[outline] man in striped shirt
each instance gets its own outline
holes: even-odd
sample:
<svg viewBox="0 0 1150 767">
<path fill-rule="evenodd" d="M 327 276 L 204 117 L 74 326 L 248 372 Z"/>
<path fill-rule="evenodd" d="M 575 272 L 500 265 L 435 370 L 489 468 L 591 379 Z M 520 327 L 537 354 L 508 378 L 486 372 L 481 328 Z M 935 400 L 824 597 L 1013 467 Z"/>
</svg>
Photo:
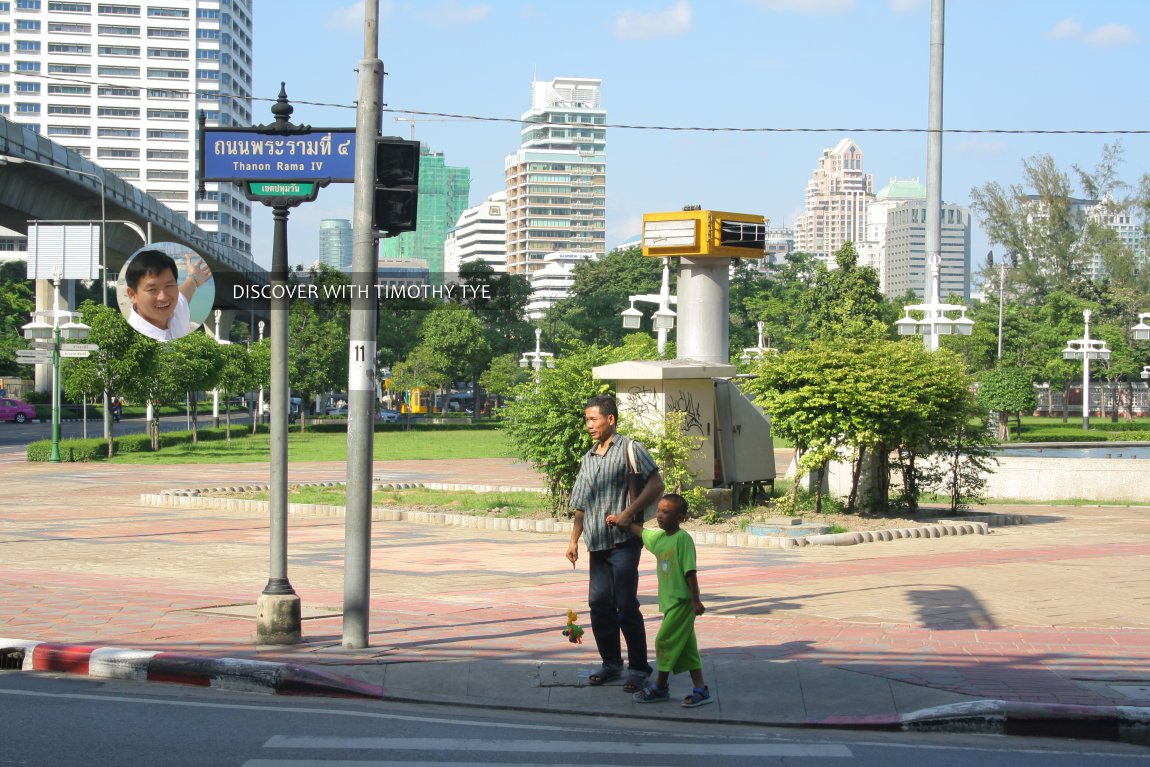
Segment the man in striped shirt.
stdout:
<svg viewBox="0 0 1150 767">
<path fill-rule="evenodd" d="M 603 665 L 590 676 L 590 685 L 600 685 L 622 676 L 624 668 L 621 651 L 620 633 L 627 647 L 627 675 L 623 691 L 632 693 L 641 689 L 652 669 L 647 659 L 647 643 L 643 619 L 637 595 L 639 562 L 643 541 L 629 532 L 628 525 L 633 520 L 642 524 L 663 494 L 664 484 L 654 461 L 644 446 L 634 442 L 634 467 L 628 467 L 628 444 L 633 441 L 616 433 L 618 410 L 614 399 L 606 394 L 590 398 L 585 409 L 585 425 L 595 443 L 584 457 L 572 491 L 571 505 L 574 509 L 574 525 L 566 556 L 574 565 L 579 555 L 579 537 L 585 540 L 589 554 L 589 606 L 592 631 Z M 633 503 L 628 500 L 628 475 L 631 469 L 645 478 L 646 484 Z M 618 515 L 619 526 L 609 527 L 605 521 L 608 515 Z"/>
</svg>

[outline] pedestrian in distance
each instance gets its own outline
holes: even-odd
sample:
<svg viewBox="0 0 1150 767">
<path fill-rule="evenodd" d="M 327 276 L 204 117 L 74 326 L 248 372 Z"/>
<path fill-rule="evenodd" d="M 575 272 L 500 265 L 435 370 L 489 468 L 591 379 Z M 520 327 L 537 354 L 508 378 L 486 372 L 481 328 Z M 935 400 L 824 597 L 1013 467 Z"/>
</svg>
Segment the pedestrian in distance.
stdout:
<svg viewBox="0 0 1150 767">
<path fill-rule="evenodd" d="M 689 671 L 694 690 L 682 700 L 682 707 L 695 707 L 711 703 L 713 699 L 704 680 L 694 627 L 695 618 L 704 614 L 697 578 L 695 545 L 691 537 L 680 527 L 687 515 L 688 504 L 680 494 L 667 494 L 659 501 L 656 517 L 659 529 L 646 529 L 634 519 L 624 523 L 622 516 L 608 515 L 607 524 L 613 526 L 626 526 L 635 536 L 640 536 L 646 549 L 656 556 L 659 606 L 664 618 L 656 638 L 656 652 L 657 678 L 634 694 L 634 701 L 641 703 L 650 703 L 670 700 L 669 675 Z"/>
<path fill-rule="evenodd" d="M 589 612 L 592 632 L 601 660 L 601 666 L 590 674 L 589 684 L 599 686 L 623 676 L 623 690 L 629 693 L 640 691 L 653 670 L 647 659 L 647 640 L 638 595 L 638 566 L 642 548 L 642 540 L 630 533 L 628 525 L 635 521 L 640 527 L 663 493 L 664 484 L 654 461 L 644 445 L 616 433 L 618 410 L 613 396 L 599 395 L 588 400 L 584 413 L 584 423 L 595 444 L 584 455 L 573 489 L 570 503 L 574 511 L 574 524 L 566 555 L 574 568 L 579 556 L 579 541 L 582 537 L 589 551 Z M 630 493 L 631 475 L 646 484 L 632 499 Z M 622 522 L 616 527 L 608 526 L 606 520 L 610 514 Z M 620 635 L 627 648 L 627 663 L 624 667 Z"/>
</svg>

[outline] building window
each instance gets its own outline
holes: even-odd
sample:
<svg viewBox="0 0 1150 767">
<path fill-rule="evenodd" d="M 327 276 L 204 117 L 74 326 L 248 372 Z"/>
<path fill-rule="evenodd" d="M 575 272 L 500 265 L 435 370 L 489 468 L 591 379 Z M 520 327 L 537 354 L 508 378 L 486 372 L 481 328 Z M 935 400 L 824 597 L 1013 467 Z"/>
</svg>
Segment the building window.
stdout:
<svg viewBox="0 0 1150 767">
<path fill-rule="evenodd" d="M 188 79 L 189 70 L 184 69 L 176 69 L 156 68 L 148 67 L 147 74 L 147 78 L 164 79 Z"/>
<path fill-rule="evenodd" d="M 140 130 L 137 128 L 113 127 L 98 127 L 98 137 L 119 138 L 138 138 L 140 135 Z"/>
<path fill-rule="evenodd" d="M 180 49 L 154 48 L 148 48 L 148 58 L 189 59 L 189 54 L 188 50 Z"/>
<path fill-rule="evenodd" d="M 49 104 L 47 110 L 49 115 L 64 115 L 87 116 L 91 114 L 91 106 L 71 105 Z"/>
<path fill-rule="evenodd" d="M 41 91 L 40 83 L 24 82 L 16 82 L 16 92 L 19 94 L 39 94 Z"/>
<path fill-rule="evenodd" d="M 98 117 L 133 118 L 138 118 L 140 115 L 140 111 L 138 108 L 126 107 L 98 107 Z"/>
<path fill-rule="evenodd" d="M 147 170 L 147 180 L 188 180 L 189 174 L 187 170 Z"/>
<path fill-rule="evenodd" d="M 166 139 L 187 140 L 189 137 L 189 132 L 185 130 L 175 130 L 149 129 L 147 132 L 147 138 L 152 139 Z"/>
<path fill-rule="evenodd" d="M 146 158 L 156 160 L 185 160 L 189 159 L 189 152 L 186 150 L 170 150 L 148 149 Z"/>
<path fill-rule="evenodd" d="M 16 114 L 21 115 L 40 115 L 40 106 L 38 103 L 20 102 L 16 102 Z"/>
<path fill-rule="evenodd" d="M 56 32 L 74 34 L 91 34 L 91 25 L 82 23 L 74 23 L 56 22 L 50 21 L 48 28 L 50 32 Z"/>
<path fill-rule="evenodd" d="M 174 38 L 185 39 L 189 38 L 189 30 L 168 28 L 148 27 L 148 38 Z"/>
<path fill-rule="evenodd" d="M 189 95 L 186 91 L 182 91 L 159 89 L 148 89 L 147 94 L 148 98 L 157 99 L 182 100 L 187 100 Z"/>
<path fill-rule="evenodd" d="M 86 55 L 91 53 L 91 46 L 86 44 L 81 44 L 75 43 L 71 44 L 57 43 L 49 43 L 48 50 L 51 53 L 76 54 Z"/>
<path fill-rule="evenodd" d="M 38 54 L 41 50 L 41 45 L 39 41 L 17 40 L 16 43 L 16 51 L 22 53 L 31 53 Z"/>
<path fill-rule="evenodd" d="M 203 20 L 208 20 L 219 19 L 220 13 L 218 9 L 206 8 L 197 9 L 197 18 Z"/>
<path fill-rule="evenodd" d="M 121 56 L 138 57 L 140 54 L 140 48 L 131 46 L 116 46 L 102 45 L 97 47 L 99 56 Z"/>
<path fill-rule="evenodd" d="M 140 92 L 138 88 L 108 86 L 98 86 L 98 96 L 121 97 L 127 97 L 134 98 L 139 96 Z"/>
<path fill-rule="evenodd" d="M 89 65 L 75 64 L 67 64 L 49 63 L 47 71 L 51 74 L 66 74 L 91 75 L 91 68 Z"/>
<path fill-rule="evenodd" d="M 104 66 L 102 65 L 98 67 L 98 74 L 103 77 L 128 77 L 139 78 L 141 69 L 137 67 Z"/>
<path fill-rule="evenodd" d="M 83 126 L 75 126 L 47 125 L 47 135 L 52 136 L 90 136 L 90 128 Z"/>
<path fill-rule="evenodd" d="M 39 20 L 21 19 L 17 19 L 16 24 L 16 28 L 17 32 L 39 32 L 41 28 L 41 23 Z"/>
<path fill-rule="evenodd" d="M 220 80 L 220 72 L 216 70 L 197 69 L 196 74 L 197 78 L 203 80 Z"/>
<path fill-rule="evenodd" d="M 40 0 L 17 0 L 16 7 L 19 10 L 41 10 L 41 4 Z"/>
<path fill-rule="evenodd" d="M 126 26 L 98 25 L 98 32 L 100 35 L 117 36 L 125 36 L 140 37 L 140 27 Z"/>
<path fill-rule="evenodd" d="M 159 109 L 148 109 L 147 115 L 149 119 L 164 119 L 187 120 L 189 117 L 189 110 Z"/>
<path fill-rule="evenodd" d="M 183 8 L 159 7 L 149 7 L 147 16 L 152 17 L 189 18 L 189 14 L 188 10 Z"/>
<path fill-rule="evenodd" d="M 54 11 L 80 13 L 91 13 L 91 3 L 63 2 L 48 2 L 48 11 Z"/>
<path fill-rule="evenodd" d="M 98 9 L 98 13 L 102 15 L 115 15 L 140 16 L 140 10 L 139 6 L 99 4 Z"/>
<path fill-rule="evenodd" d="M 16 71 L 19 73 L 39 73 L 41 70 L 41 66 L 39 62 L 31 61 L 16 61 Z"/>
<path fill-rule="evenodd" d="M 101 147 L 97 150 L 97 158 L 123 158 L 138 159 L 140 156 L 140 150 L 132 148 Z"/>
</svg>

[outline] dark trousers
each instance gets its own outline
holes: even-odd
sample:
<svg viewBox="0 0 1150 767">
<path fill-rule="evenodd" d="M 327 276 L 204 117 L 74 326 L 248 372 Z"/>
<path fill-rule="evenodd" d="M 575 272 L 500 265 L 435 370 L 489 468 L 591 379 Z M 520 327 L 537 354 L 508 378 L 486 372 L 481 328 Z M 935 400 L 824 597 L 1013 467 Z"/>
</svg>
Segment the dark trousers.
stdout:
<svg viewBox="0 0 1150 767">
<path fill-rule="evenodd" d="M 623 669 L 620 638 L 621 633 L 627 647 L 628 666 L 631 670 L 648 674 L 653 670 L 647 660 L 647 643 L 643 619 L 637 594 L 638 580 L 638 566 L 643 547 L 640 538 L 633 538 L 611 549 L 590 552 L 589 603 L 592 630 L 604 667 Z"/>
</svg>

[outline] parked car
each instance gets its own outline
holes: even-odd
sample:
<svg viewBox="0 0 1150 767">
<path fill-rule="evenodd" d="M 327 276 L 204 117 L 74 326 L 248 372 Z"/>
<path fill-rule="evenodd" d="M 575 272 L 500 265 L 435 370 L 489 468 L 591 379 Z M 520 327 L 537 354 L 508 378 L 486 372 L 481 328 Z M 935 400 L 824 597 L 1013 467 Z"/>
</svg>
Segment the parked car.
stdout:
<svg viewBox="0 0 1150 767">
<path fill-rule="evenodd" d="M 377 419 L 384 423 L 392 423 L 399 422 L 400 418 L 400 414 L 397 411 L 385 408 L 380 408 Z"/>
<path fill-rule="evenodd" d="M 346 417 L 348 414 L 348 405 L 342 405 L 338 407 L 331 408 L 326 411 L 326 415 L 331 416 L 341 416 Z"/>
<path fill-rule="evenodd" d="M 0 421 L 13 421 L 17 423 L 22 424 L 35 418 L 36 412 L 34 407 L 19 400 L 8 398 L 0 398 Z"/>
</svg>

